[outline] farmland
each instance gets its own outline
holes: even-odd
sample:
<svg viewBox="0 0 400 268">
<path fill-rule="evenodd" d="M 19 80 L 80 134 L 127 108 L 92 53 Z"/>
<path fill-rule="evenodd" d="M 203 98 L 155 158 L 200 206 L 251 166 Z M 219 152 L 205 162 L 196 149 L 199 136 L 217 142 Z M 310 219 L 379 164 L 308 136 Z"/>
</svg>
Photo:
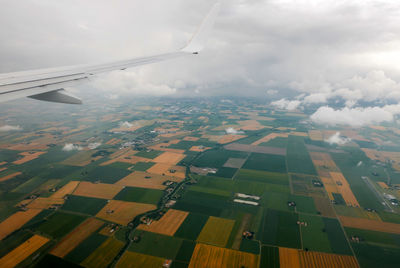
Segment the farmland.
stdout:
<svg viewBox="0 0 400 268">
<path fill-rule="evenodd" d="M 187 217 L 189 213 L 181 211 L 171 209 L 158 221 L 154 221 L 149 225 L 145 225 L 143 224 L 138 227 L 138 229 L 146 231 L 148 231 L 161 234 L 173 236 Z"/>
<path fill-rule="evenodd" d="M 225 246 L 228 240 L 230 234 L 234 225 L 234 221 L 226 219 L 218 218 L 214 217 L 210 217 L 197 238 L 197 242 L 210 244 L 223 247 Z"/>
</svg>

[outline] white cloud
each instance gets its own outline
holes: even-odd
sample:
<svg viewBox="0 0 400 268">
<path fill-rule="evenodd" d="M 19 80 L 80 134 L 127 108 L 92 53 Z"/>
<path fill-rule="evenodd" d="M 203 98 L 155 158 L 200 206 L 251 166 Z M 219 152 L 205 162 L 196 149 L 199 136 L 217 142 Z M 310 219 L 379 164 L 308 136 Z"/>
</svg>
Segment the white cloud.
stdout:
<svg viewBox="0 0 400 268">
<path fill-rule="evenodd" d="M 99 147 L 100 145 L 101 147 L 101 143 L 96 142 L 94 143 L 89 143 L 88 146 L 89 149 L 93 150 Z"/>
<path fill-rule="evenodd" d="M 278 90 L 277 90 L 269 89 L 271 90 L 267 90 L 267 94 L 270 95 L 276 95 L 278 92 Z"/>
<path fill-rule="evenodd" d="M 335 144 L 340 145 L 344 145 L 352 141 L 350 140 L 352 139 L 345 137 L 341 136 L 341 134 L 340 132 L 336 132 L 336 133 L 324 141 L 332 145 Z"/>
<path fill-rule="evenodd" d="M 130 128 L 134 125 L 126 121 L 123 122 L 120 122 L 119 124 L 120 128 Z"/>
<path fill-rule="evenodd" d="M 84 149 L 80 146 L 75 144 L 69 143 L 70 144 L 65 144 L 65 146 L 61 149 L 64 151 L 75 151 L 73 150 L 79 151 Z"/>
<path fill-rule="evenodd" d="M 245 132 L 236 130 L 235 129 L 231 127 L 229 128 L 228 128 L 225 130 L 227 134 L 230 134 L 235 135 L 242 134 Z"/>
<path fill-rule="evenodd" d="M 0 132 L 16 131 L 21 131 L 22 129 L 21 127 L 17 125 L 18 126 L 9 125 L 5 125 L 0 127 Z"/>
<path fill-rule="evenodd" d="M 313 93 L 315 94 L 311 94 L 305 97 L 303 101 L 306 104 L 310 104 L 325 103 L 327 102 L 327 98 L 328 98 L 327 94 L 323 93 Z"/>
<path fill-rule="evenodd" d="M 272 105 L 280 109 L 283 109 L 291 111 L 291 110 L 295 110 L 300 107 L 301 101 L 297 100 L 292 100 L 292 101 L 284 99 L 280 99 L 280 100 L 272 102 L 271 101 L 271 105 Z"/>
<path fill-rule="evenodd" d="M 355 108 L 350 108 L 346 107 L 341 109 L 336 110 L 332 108 L 327 106 L 323 106 L 318 109 L 315 113 L 311 115 L 311 119 L 314 123 L 334 126 L 335 125 L 343 125 L 356 127 L 360 127 L 365 125 L 374 124 L 378 124 L 384 122 L 390 122 L 394 120 L 394 115 L 387 106 L 383 107 L 369 107 L 363 108 L 359 107 Z M 397 106 L 395 107 L 391 107 L 394 111 L 397 107 Z"/>
</svg>

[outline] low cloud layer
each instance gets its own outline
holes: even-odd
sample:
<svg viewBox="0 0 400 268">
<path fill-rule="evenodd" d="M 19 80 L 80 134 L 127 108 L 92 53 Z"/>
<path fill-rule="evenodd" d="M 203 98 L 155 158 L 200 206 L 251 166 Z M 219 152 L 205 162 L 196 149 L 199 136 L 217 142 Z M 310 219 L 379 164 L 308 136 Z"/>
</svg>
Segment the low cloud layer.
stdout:
<svg viewBox="0 0 400 268">
<path fill-rule="evenodd" d="M 65 144 L 65 145 L 62 149 L 62 150 L 67 152 L 72 151 L 79 151 L 84 149 L 80 146 L 75 144 L 69 143 L 70 144 Z"/>
<path fill-rule="evenodd" d="M 0 132 L 18 131 L 21 131 L 22 129 L 22 127 L 21 127 L 17 125 L 18 126 L 8 125 L 3 125 L 5 126 L 0 126 Z"/>
<path fill-rule="evenodd" d="M 231 127 L 229 128 L 228 128 L 224 131 L 228 134 L 236 135 L 240 134 L 242 134 L 245 132 L 237 130 Z"/>
<path fill-rule="evenodd" d="M 134 125 L 126 121 L 123 122 L 120 122 L 119 125 L 120 128 L 130 128 Z"/>
<path fill-rule="evenodd" d="M 291 100 L 291 101 L 284 99 L 280 99 L 280 100 L 272 102 L 271 101 L 271 105 L 275 106 L 276 108 L 288 110 L 290 111 L 295 110 L 300 106 L 301 102 L 302 101 L 296 100 Z"/>
<path fill-rule="evenodd" d="M 332 145 L 344 145 L 352 141 L 350 140 L 352 139 L 345 137 L 341 136 L 341 134 L 340 132 L 336 132 L 336 133 L 324 141 Z"/>
</svg>

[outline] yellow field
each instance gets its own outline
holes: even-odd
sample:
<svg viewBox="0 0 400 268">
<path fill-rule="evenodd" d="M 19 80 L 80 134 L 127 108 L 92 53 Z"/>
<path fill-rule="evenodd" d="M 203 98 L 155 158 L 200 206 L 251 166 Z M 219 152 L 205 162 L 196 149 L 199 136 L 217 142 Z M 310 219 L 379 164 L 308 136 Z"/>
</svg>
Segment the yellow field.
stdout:
<svg viewBox="0 0 400 268">
<path fill-rule="evenodd" d="M 261 143 L 265 143 L 269 141 L 278 137 L 287 138 L 288 136 L 288 134 L 286 133 L 272 133 L 252 143 L 252 145 L 256 145 L 257 146 L 261 144 Z"/>
<path fill-rule="evenodd" d="M 188 150 L 190 151 L 199 152 L 203 152 L 207 150 L 211 149 L 211 147 L 195 146 L 193 146 Z"/>
<path fill-rule="evenodd" d="M 114 200 L 110 200 L 108 204 L 96 215 L 96 217 L 123 225 L 127 225 L 131 221 L 132 221 L 134 217 L 145 212 L 156 209 L 155 205 L 146 204 L 131 202 L 120 201 Z"/>
<path fill-rule="evenodd" d="M 199 235 L 197 239 L 198 242 L 203 243 L 210 244 L 218 246 L 225 247 L 235 223 L 235 221 L 227 219 L 210 216 L 208 220 Z"/>
<path fill-rule="evenodd" d="M 149 225 L 143 224 L 139 225 L 137 229 L 143 230 L 166 235 L 173 236 L 183 222 L 186 218 L 189 213 L 188 212 L 171 209 L 170 208 L 167 213 L 163 215 L 161 219 L 158 221 L 154 221 Z"/>
<path fill-rule="evenodd" d="M 120 192 L 123 188 L 123 186 L 119 185 L 110 184 L 96 183 L 87 182 L 83 181 L 78 186 L 74 192 L 74 195 L 90 197 L 105 199 L 111 199 Z"/>
<path fill-rule="evenodd" d="M 130 149 L 124 149 L 116 152 L 111 155 L 111 160 L 102 163 L 99 165 L 103 166 L 111 164 L 115 162 L 121 162 L 126 163 L 135 164 L 139 162 L 149 162 L 153 161 L 151 159 L 135 156 L 135 154 L 139 151 L 135 151 Z"/>
<path fill-rule="evenodd" d="M 316 152 L 310 152 L 310 155 L 313 162 L 316 167 L 317 165 L 317 168 L 322 168 L 325 170 L 334 171 L 338 171 L 338 169 L 335 163 L 331 157 L 330 154 L 326 153 Z"/>
<path fill-rule="evenodd" d="M 297 249 L 287 248 L 281 248 L 280 246 L 279 250 L 280 268 L 299 268 L 301 267 L 300 263 L 300 259 L 299 252 Z"/>
<path fill-rule="evenodd" d="M 163 175 L 167 176 L 171 176 L 184 179 L 186 176 L 186 167 L 180 166 L 176 166 L 168 164 L 158 163 L 157 163 L 147 170 L 148 173 Z M 171 172 L 171 170 L 175 170 L 175 172 Z"/>
<path fill-rule="evenodd" d="M 172 141 L 160 143 L 149 147 L 149 148 L 154 150 L 170 152 L 179 153 L 183 154 L 185 151 L 186 150 L 178 149 L 168 148 L 170 145 L 179 143 L 181 141 L 178 139 L 174 139 L 176 140 L 170 140 Z"/>
<path fill-rule="evenodd" d="M 19 172 L 16 172 L 11 174 L 10 174 L 0 178 L 0 182 L 6 181 L 15 177 L 23 173 Z"/>
<path fill-rule="evenodd" d="M 311 130 L 307 133 L 309 133 L 309 136 L 311 140 L 318 141 L 323 141 L 323 135 L 321 131 L 317 130 Z"/>
<path fill-rule="evenodd" d="M 26 223 L 42 211 L 41 209 L 29 209 L 26 211 L 19 211 L 15 213 L 2 222 L 0 224 L 0 240 L 4 239 L 7 236 L 20 228 Z"/>
<path fill-rule="evenodd" d="M 152 160 L 153 162 L 158 163 L 162 163 L 166 164 L 175 165 L 180 162 L 180 161 L 186 157 L 186 155 L 182 154 L 175 153 L 171 152 L 165 152 L 160 155 Z"/>
<path fill-rule="evenodd" d="M 108 264 L 111 263 L 114 258 L 118 253 L 120 250 L 124 245 L 125 244 L 111 237 L 110 237 L 88 257 L 79 265 L 81 265 L 85 267 L 92 268 L 103 268 L 108 267 Z"/>
<path fill-rule="evenodd" d="M 65 185 L 52 195 L 51 194 L 51 198 L 63 198 L 67 195 L 71 194 L 76 188 L 79 184 L 81 182 L 77 181 L 70 181 L 69 183 Z"/>
<path fill-rule="evenodd" d="M 37 158 L 41 155 L 47 153 L 45 152 L 24 152 L 19 154 L 19 155 L 23 156 L 22 158 L 17 160 L 12 163 L 18 165 L 19 165 L 30 161 Z"/>
<path fill-rule="evenodd" d="M 94 218 L 89 218 L 70 233 L 59 242 L 50 252 L 50 254 L 63 258 L 77 246 L 102 226 L 105 223 L 101 221 Z"/>
<path fill-rule="evenodd" d="M 141 268 L 150 267 L 148 268 L 155 267 L 162 267 L 163 263 L 164 263 L 165 259 L 148 255 L 146 255 L 134 252 L 126 251 L 122 256 L 118 263 L 117 262 L 116 268 Z"/>
<path fill-rule="evenodd" d="M 257 255 L 234 250 L 208 245 L 201 244 L 197 244 L 194 250 L 189 266 L 189 268 L 228 268 L 235 267 L 258 268 L 258 257 Z"/>
<path fill-rule="evenodd" d="M 389 233 L 400 234 L 400 224 L 391 223 L 368 219 L 359 218 L 343 216 L 339 216 L 339 218 L 343 226 L 348 227 L 374 231 L 383 232 Z"/>
<path fill-rule="evenodd" d="M 223 144 L 231 143 L 231 142 L 247 137 L 246 135 L 234 135 L 230 134 L 228 135 L 224 135 L 218 138 L 218 143 Z"/>
<path fill-rule="evenodd" d="M 296 136 L 304 137 L 308 137 L 308 133 L 304 132 L 299 132 L 293 131 L 295 132 L 290 132 L 289 135 Z"/>
<path fill-rule="evenodd" d="M 158 189 L 162 190 L 166 188 L 162 183 L 168 180 L 178 182 L 182 181 L 182 178 L 173 177 L 169 176 L 164 176 L 156 174 L 151 174 L 146 172 L 136 171 L 135 171 L 115 183 L 117 185 L 135 187 L 147 188 L 154 189 Z M 150 177 L 151 178 L 146 178 L 146 177 Z"/>
<path fill-rule="evenodd" d="M 28 208 L 37 209 L 47 209 L 51 207 L 53 205 L 63 205 L 65 201 L 63 198 L 59 199 L 60 198 L 43 198 L 39 197 L 34 200 L 28 205 L 27 206 Z"/>
<path fill-rule="evenodd" d="M 343 173 L 335 172 L 330 172 L 333 181 L 336 182 L 337 186 L 337 187 L 343 198 L 348 206 L 359 207 L 361 206 L 359 204 L 351 189 L 349 184 L 345 178 L 342 174 Z M 342 186 L 338 184 L 339 181 Z"/>
<path fill-rule="evenodd" d="M 16 266 L 35 252 L 43 246 L 50 240 L 46 238 L 38 235 L 35 235 L 23 243 L 6 255 L 0 259 L 0 267 L 14 267 Z"/>
</svg>

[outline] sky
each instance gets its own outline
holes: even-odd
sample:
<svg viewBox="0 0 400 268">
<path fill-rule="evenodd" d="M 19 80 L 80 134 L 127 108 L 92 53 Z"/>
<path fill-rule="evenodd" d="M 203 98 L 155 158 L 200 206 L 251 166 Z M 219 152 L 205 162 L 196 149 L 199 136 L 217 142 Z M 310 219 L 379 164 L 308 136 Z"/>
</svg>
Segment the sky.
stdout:
<svg viewBox="0 0 400 268">
<path fill-rule="evenodd" d="M 349 125 L 355 127 L 394 121 L 400 113 L 400 7 L 399 1 L 367 0 L 222 0 L 221 13 L 205 50 L 199 55 L 102 75 L 89 84 L 70 89 L 77 95 L 85 89 L 103 93 L 107 98 L 119 98 L 125 95 L 178 96 L 258 96 L 272 99 L 271 104 L 282 109 L 303 109 L 311 105 L 316 108 L 310 119 L 316 123 L 328 125 Z M 132 0 L 84 0 L 1 0 L 0 16 L 0 72 L 4 72 L 87 63 L 94 63 L 173 51 L 184 46 L 216 0 L 148 0 L 144 1 Z M 340 101 L 341 106 L 331 104 Z"/>
</svg>

